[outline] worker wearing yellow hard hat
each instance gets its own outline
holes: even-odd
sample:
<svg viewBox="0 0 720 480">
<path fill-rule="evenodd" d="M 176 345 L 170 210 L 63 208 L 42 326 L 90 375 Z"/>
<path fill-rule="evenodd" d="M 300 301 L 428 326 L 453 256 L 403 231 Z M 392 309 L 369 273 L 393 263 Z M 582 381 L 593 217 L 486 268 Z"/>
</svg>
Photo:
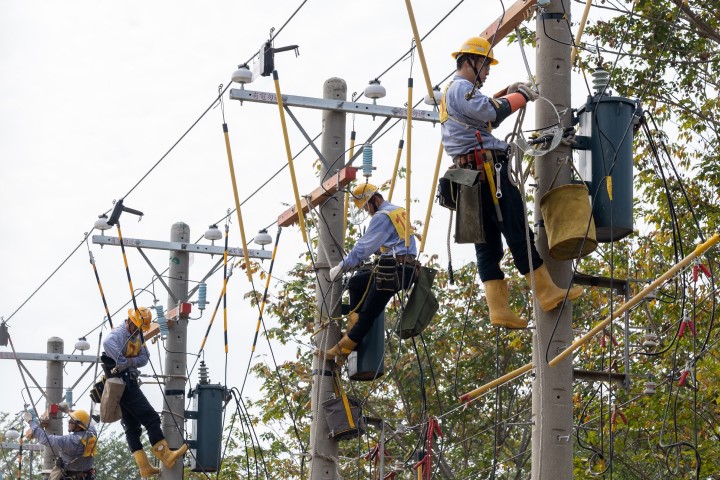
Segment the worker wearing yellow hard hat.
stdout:
<svg viewBox="0 0 720 480">
<path fill-rule="evenodd" d="M 518 317 L 509 307 L 508 285 L 500 265 L 503 255 L 503 236 L 510 250 L 516 267 L 528 280 L 532 271 L 536 288 L 535 295 L 541 308 L 546 311 L 552 310 L 561 304 L 565 298 L 572 300 L 583 294 L 581 287 L 574 287 L 568 292 L 554 284 L 535 246 L 533 231 L 526 226 L 522 197 L 517 187 L 511 183 L 508 173 L 508 144 L 491 133 L 504 119 L 540 96 L 530 85 L 519 82 L 511 84 L 499 94 L 487 96 L 481 90 L 490 73 L 490 67 L 499 63 L 487 38 L 471 37 L 450 55 L 456 60 L 456 73 L 443 94 L 440 110 L 442 140 L 446 153 L 453 158 L 454 168 L 477 170 L 476 185 L 464 185 L 458 188 L 478 188 L 480 199 L 476 215 L 470 217 L 477 221 L 479 234 L 475 243 L 478 273 L 484 285 L 492 325 L 508 328 L 526 328 L 527 321 Z"/>
<path fill-rule="evenodd" d="M 48 447 L 58 457 L 53 468 L 50 472 L 50 479 L 70 479 L 95 480 L 94 458 L 96 453 L 97 432 L 91 422 L 90 414 L 84 410 L 69 411 L 68 434 L 64 435 L 49 434 L 45 430 L 49 423 L 49 418 L 45 414 L 39 420 L 33 409 L 24 413 L 24 418 L 29 424 L 30 437 L 36 438 L 40 444 Z"/>
<path fill-rule="evenodd" d="M 416 262 L 417 249 L 414 237 L 410 235 L 409 246 L 405 245 L 405 232 L 408 227 L 405 209 L 387 202 L 374 184 L 364 183 L 355 187 L 352 192 L 353 202 L 358 209 L 364 209 L 371 217 L 367 230 L 344 259 L 330 270 L 329 275 L 332 281 L 339 279 L 342 273 L 356 267 L 376 253 L 381 252 L 374 269 L 357 271 L 349 280 L 350 306 L 354 313 L 349 315 L 347 332 L 336 345 L 325 352 L 328 357 L 341 359 L 355 349 L 358 343 L 363 339 L 394 294 L 403 289 L 409 288 L 416 278 L 417 260 Z"/>
<path fill-rule="evenodd" d="M 152 448 L 152 452 L 167 468 L 171 468 L 189 447 L 184 442 L 175 450 L 171 449 L 162 432 L 160 418 L 143 393 L 138 382 L 139 369 L 149 362 L 149 353 L 140 332 L 149 330 L 152 318 L 150 309 L 143 307 L 129 309 L 126 321 L 112 330 L 103 343 L 104 352 L 101 357 L 106 375 L 123 379 L 125 386 L 119 401 L 122 414 L 122 422 L 127 443 L 143 478 L 159 474 L 159 470 L 150 464 L 141 441 L 142 426 L 146 429 Z"/>
</svg>

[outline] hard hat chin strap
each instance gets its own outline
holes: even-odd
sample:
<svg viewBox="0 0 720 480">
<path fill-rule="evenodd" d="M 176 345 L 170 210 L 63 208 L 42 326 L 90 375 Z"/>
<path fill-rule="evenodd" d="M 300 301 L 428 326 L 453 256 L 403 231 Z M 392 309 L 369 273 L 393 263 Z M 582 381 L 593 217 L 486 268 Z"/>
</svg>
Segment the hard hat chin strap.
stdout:
<svg viewBox="0 0 720 480">
<path fill-rule="evenodd" d="M 488 57 L 483 56 L 483 62 L 481 68 L 477 69 L 475 65 L 475 57 L 470 57 L 466 60 L 470 67 L 474 71 L 475 79 L 472 90 L 466 94 L 466 99 L 468 100 L 474 97 L 475 91 L 483 86 L 483 82 L 479 72 L 485 67 L 485 63 L 488 61 Z"/>
</svg>

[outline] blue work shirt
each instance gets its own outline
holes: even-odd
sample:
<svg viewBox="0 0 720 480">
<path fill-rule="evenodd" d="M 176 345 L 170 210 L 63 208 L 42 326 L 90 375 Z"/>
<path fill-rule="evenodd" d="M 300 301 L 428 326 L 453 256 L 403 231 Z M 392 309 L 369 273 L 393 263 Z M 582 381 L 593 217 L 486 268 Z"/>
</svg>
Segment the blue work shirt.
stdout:
<svg viewBox="0 0 720 480">
<path fill-rule="evenodd" d="M 105 354 L 114 360 L 119 371 L 123 371 L 127 370 L 133 374 L 138 374 L 138 369 L 146 365 L 149 360 L 149 353 L 146 346 L 141 345 L 140 336 L 139 332 L 132 334 L 128 331 L 124 322 L 113 329 L 103 342 L 103 346 Z"/>
<path fill-rule="evenodd" d="M 486 96 L 476 89 L 473 98 L 467 100 L 464 95 L 473 89 L 473 83 L 456 74 L 445 93 L 445 102 L 449 117 L 441 126 L 442 141 L 447 154 L 453 156 L 465 154 L 470 152 L 479 145 L 475 133 L 476 129 L 480 131 L 484 149 L 505 151 L 508 147 L 507 143 L 491 135 L 491 123 L 495 122 L 497 118 L 496 104 L 492 98 Z"/>
<path fill-rule="evenodd" d="M 66 435 L 55 435 L 46 433 L 44 429 L 39 425 L 37 421 L 33 420 L 28 423 L 32 431 L 33 437 L 37 439 L 40 444 L 50 448 L 53 453 L 61 458 L 65 464 L 65 471 L 78 472 L 83 472 L 89 470 L 94 467 L 94 456 L 96 452 L 95 446 L 97 439 L 97 434 L 95 430 L 92 426 L 85 431 L 78 431 L 70 433 Z"/>
<path fill-rule="evenodd" d="M 417 255 L 417 250 L 414 236 L 410 234 L 410 243 L 409 248 L 406 248 L 404 239 L 400 237 L 389 216 L 379 212 L 383 211 L 391 212 L 399 207 L 392 204 L 384 200 L 377 211 L 372 217 L 366 232 L 357 242 L 354 247 L 342 262 L 343 267 L 342 271 L 356 266 L 369 258 L 373 254 L 379 251 L 382 246 L 388 250 L 382 255 Z"/>
</svg>

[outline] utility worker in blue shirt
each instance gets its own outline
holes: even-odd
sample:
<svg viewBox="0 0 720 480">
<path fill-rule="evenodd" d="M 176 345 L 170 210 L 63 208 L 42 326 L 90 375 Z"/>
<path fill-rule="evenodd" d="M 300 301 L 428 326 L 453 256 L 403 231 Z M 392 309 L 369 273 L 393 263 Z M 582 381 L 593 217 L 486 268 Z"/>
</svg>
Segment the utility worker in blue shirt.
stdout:
<svg viewBox="0 0 720 480">
<path fill-rule="evenodd" d="M 385 201 L 375 185 L 367 183 L 356 186 L 353 192 L 353 202 L 357 208 L 366 210 L 372 217 L 366 232 L 357 242 L 354 247 L 340 263 L 331 269 L 329 273 L 331 281 L 338 279 L 342 273 L 357 266 L 377 252 L 381 252 L 378 265 L 373 271 L 359 271 L 349 280 L 350 306 L 353 312 L 348 316 L 348 329 L 337 345 L 325 352 L 330 357 L 346 356 L 354 350 L 371 328 L 375 320 L 395 294 L 402 289 L 408 289 L 415 279 L 417 264 L 416 258 L 417 250 L 414 236 L 410 235 L 409 245 L 405 247 L 405 233 L 407 228 L 411 228 L 407 223 L 407 217 L 404 209 Z"/>
<path fill-rule="evenodd" d="M 533 230 L 527 227 L 522 198 L 518 188 L 510 182 L 508 171 L 508 144 L 492 135 L 491 131 L 515 111 L 538 98 L 538 94 L 528 85 L 518 82 L 511 85 L 494 99 L 480 92 L 492 65 L 498 64 L 487 38 L 471 37 L 452 56 L 456 61 L 456 74 L 446 89 L 441 101 L 440 114 L 442 140 L 446 153 L 451 156 L 456 167 L 480 170 L 481 187 L 481 216 L 486 242 L 475 244 L 478 273 L 484 285 L 492 325 L 508 328 L 525 328 L 528 323 L 509 309 L 508 288 L 500 263 L 504 254 L 501 235 L 505 238 L 517 269 L 530 282 L 531 269 L 535 280 L 535 296 L 544 312 L 558 308 L 564 299 L 573 300 L 582 294 L 582 287 L 573 287 L 568 291 L 555 285 L 535 246 Z M 484 166 L 488 161 L 490 166 L 489 172 L 497 187 L 492 192 Z M 502 198 L 496 198 L 496 192 L 502 192 Z M 496 162 L 502 166 L 498 170 L 494 169 Z M 497 200 L 500 216 L 494 207 Z M 526 233 L 530 240 L 529 250 Z"/>
<path fill-rule="evenodd" d="M 128 317 L 124 323 L 113 329 L 103 343 L 104 351 L 101 357 L 106 375 L 122 378 L 125 384 L 124 390 L 119 402 L 122 414 L 122 422 L 127 442 L 143 478 L 159 474 L 160 470 L 150 465 L 141 441 L 142 425 L 147 431 L 153 454 L 168 468 L 172 468 L 178 459 L 182 456 L 189 447 L 184 443 L 178 450 L 171 450 L 162 432 L 160 418 L 143 393 L 138 382 L 139 369 L 149 362 L 149 353 L 141 338 L 140 332 L 149 330 L 152 315 L 147 307 L 141 307 L 136 310 L 132 308 L 128 310 Z"/>
<path fill-rule="evenodd" d="M 97 432 L 91 425 L 90 414 L 84 410 L 69 411 L 68 435 L 55 435 L 46 433 L 44 429 L 45 421 L 40 421 L 32 412 L 25 412 L 24 417 L 29 425 L 32 437 L 36 438 L 40 444 L 50 448 L 53 453 L 59 458 L 49 476 L 51 480 L 71 479 L 76 480 L 95 480 L 94 459 L 96 452 Z"/>
</svg>

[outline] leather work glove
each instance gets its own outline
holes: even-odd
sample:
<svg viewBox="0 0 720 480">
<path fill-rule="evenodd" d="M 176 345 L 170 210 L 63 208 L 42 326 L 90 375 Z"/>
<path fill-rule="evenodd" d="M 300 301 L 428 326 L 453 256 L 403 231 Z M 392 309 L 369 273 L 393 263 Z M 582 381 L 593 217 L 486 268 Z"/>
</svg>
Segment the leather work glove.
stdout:
<svg viewBox="0 0 720 480">
<path fill-rule="evenodd" d="M 516 82 L 509 85 L 506 90 L 508 94 L 518 92 L 519 86 L 523 84 L 522 82 Z"/>
<path fill-rule="evenodd" d="M 29 410 L 27 410 L 23 413 L 23 417 L 26 422 L 29 423 L 33 421 L 37 422 L 38 420 L 37 415 L 33 409 Z"/>
<path fill-rule="evenodd" d="M 334 267 L 331 268 L 329 272 L 329 276 L 331 281 L 335 281 L 336 280 L 340 277 L 342 273 L 343 264 L 341 261 L 339 264 Z"/>
<path fill-rule="evenodd" d="M 521 93 L 522 95 L 526 97 L 527 101 L 534 102 L 539 96 L 539 94 L 533 90 L 531 86 L 527 84 L 520 84 L 517 89 L 517 92 Z"/>
</svg>

